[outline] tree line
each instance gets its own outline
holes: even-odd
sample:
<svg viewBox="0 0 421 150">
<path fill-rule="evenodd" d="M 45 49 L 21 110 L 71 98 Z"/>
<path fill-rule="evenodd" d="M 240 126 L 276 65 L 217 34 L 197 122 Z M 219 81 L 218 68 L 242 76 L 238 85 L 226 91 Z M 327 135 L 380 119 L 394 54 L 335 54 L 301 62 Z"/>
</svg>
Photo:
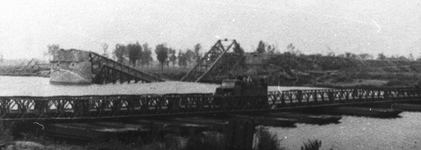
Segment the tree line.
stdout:
<svg viewBox="0 0 421 150">
<path fill-rule="evenodd" d="M 155 58 L 159 63 L 162 70 L 166 66 L 168 67 L 173 66 L 173 67 L 177 66 L 186 68 L 188 66 L 196 65 L 202 57 L 201 51 L 202 47 L 200 43 L 196 44 L 192 49 L 189 48 L 185 50 L 177 50 L 168 46 L 167 44 L 163 43 L 156 45 L 154 50 L 150 47 L 148 43 L 141 44 L 137 41 L 136 43 L 124 44 L 116 44 L 111 53 L 111 58 L 120 63 L 131 65 L 132 67 L 141 66 L 152 66 L 154 59 L 152 55 L 155 52 Z M 288 44 L 285 51 L 282 54 L 280 50 L 276 45 L 266 43 L 266 42 L 260 40 L 254 53 L 265 54 L 278 54 L 293 55 L 297 56 L 304 55 L 299 48 L 292 43 Z M 336 54 L 333 52 L 329 52 L 324 56 L 333 57 L 338 57 L 363 60 L 375 60 L 373 55 L 366 53 L 357 54 L 349 52 L 346 52 L 342 54 Z M 379 53 L 376 59 L 379 60 L 404 61 L 421 61 L 421 56 L 415 59 L 411 53 L 408 57 L 395 55 L 393 56 L 387 56 L 383 53 Z M 49 51 L 44 52 L 44 56 L 52 55 L 56 51 L 61 48 L 58 44 L 47 45 Z M 108 53 L 108 44 L 101 44 L 103 51 L 103 56 L 110 57 Z M 238 45 L 238 48 L 234 48 L 234 52 L 241 54 L 245 51 Z M 317 55 L 322 56 L 322 54 L 310 54 L 313 55 Z M 330 50 L 329 46 L 327 50 Z"/>
<path fill-rule="evenodd" d="M 199 51 L 203 48 L 200 44 L 196 44 L 193 49 L 187 49 L 186 51 L 180 50 L 176 51 L 176 50 L 168 46 L 164 43 L 155 46 L 155 53 L 156 59 L 160 64 L 162 70 L 165 66 L 169 67 L 171 64 L 174 68 L 177 65 L 182 67 L 186 67 L 189 65 L 194 65 L 201 59 L 202 55 Z M 116 44 L 115 48 L 112 53 L 112 58 L 120 63 L 127 64 L 127 63 L 135 67 L 138 65 L 145 66 L 151 66 L 154 60 L 152 56 L 152 48 L 146 43 L 140 45 L 137 41 L 136 43 L 126 44 L 127 45 L 121 44 Z M 107 50 L 108 46 L 103 46 L 104 54 L 105 55 L 107 54 Z"/>
<path fill-rule="evenodd" d="M 134 43 L 126 44 L 116 44 L 112 51 L 110 57 L 108 51 L 109 45 L 105 43 L 101 45 L 103 51 L 102 55 L 108 58 L 111 58 L 120 63 L 125 64 L 131 65 L 132 67 L 141 66 L 152 66 L 154 59 L 152 55 L 155 51 L 156 60 L 161 64 L 161 70 L 165 66 L 169 67 L 171 64 L 174 68 L 177 65 L 185 68 L 190 65 L 194 65 L 198 63 L 202 57 L 201 51 L 202 47 L 200 43 L 196 44 L 192 49 L 182 50 L 178 50 L 178 52 L 174 49 L 168 46 L 164 43 L 156 45 L 154 52 L 148 43 L 141 44 L 138 42 Z M 47 45 L 48 51 L 43 53 L 44 57 L 48 57 L 53 56 L 54 53 L 60 49 L 60 45 L 56 44 Z"/>
<path fill-rule="evenodd" d="M 362 53 L 358 54 L 350 52 L 346 52 L 341 54 L 336 54 L 333 52 L 329 52 L 324 56 L 335 57 L 348 58 L 352 59 L 365 60 L 373 60 L 394 61 L 421 61 L 421 55 L 417 58 L 414 57 L 412 53 L 407 56 L 399 55 L 386 56 L 384 53 L 379 53 L 376 58 L 372 55 L 368 53 Z M 254 52 L 256 53 L 265 54 L 281 54 L 281 52 L 275 45 L 266 43 L 267 42 L 261 41 L 260 40 L 257 47 Z M 294 55 L 296 56 L 303 55 L 300 49 L 296 47 L 293 43 L 291 43 L 287 45 L 286 50 L 283 54 L 290 55 Z M 312 55 L 318 55 L 322 56 L 322 54 L 309 54 Z M 328 50 L 331 51 L 331 50 L 328 46 Z"/>
</svg>

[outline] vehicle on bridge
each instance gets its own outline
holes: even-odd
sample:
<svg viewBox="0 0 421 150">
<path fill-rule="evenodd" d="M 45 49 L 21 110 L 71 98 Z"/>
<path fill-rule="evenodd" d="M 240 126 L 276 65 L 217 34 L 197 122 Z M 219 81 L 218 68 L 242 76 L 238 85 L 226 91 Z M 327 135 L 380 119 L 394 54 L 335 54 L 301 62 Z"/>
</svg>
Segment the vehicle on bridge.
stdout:
<svg viewBox="0 0 421 150">
<path fill-rule="evenodd" d="M 265 79 L 258 80 L 260 81 L 254 81 L 251 77 L 241 78 L 242 77 L 235 79 L 227 79 L 223 80 L 221 86 L 216 89 L 215 95 L 218 96 L 230 96 L 228 95 L 237 96 L 256 96 L 267 95 L 267 85 L 264 80 Z"/>
<path fill-rule="evenodd" d="M 223 80 L 221 86 L 217 88 L 214 94 L 214 99 L 213 103 L 217 105 L 240 106 L 245 106 L 242 104 L 247 104 L 246 106 L 263 108 L 268 106 L 268 97 L 267 95 L 268 91 L 268 87 L 266 82 L 262 79 L 255 80 L 250 77 L 239 77 L 236 79 L 227 79 Z"/>
</svg>

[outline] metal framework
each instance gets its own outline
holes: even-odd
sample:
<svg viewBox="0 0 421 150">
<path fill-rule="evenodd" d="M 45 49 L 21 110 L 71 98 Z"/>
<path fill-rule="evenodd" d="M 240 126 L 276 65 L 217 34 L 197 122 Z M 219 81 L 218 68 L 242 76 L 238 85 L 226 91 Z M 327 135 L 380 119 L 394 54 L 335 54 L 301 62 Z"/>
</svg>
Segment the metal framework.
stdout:
<svg viewBox="0 0 421 150">
<path fill-rule="evenodd" d="M 224 46 L 223 41 L 218 40 L 215 44 L 201 59 L 198 63 L 198 64 L 193 67 L 181 80 L 182 81 L 191 81 L 198 82 L 207 76 L 213 69 L 214 68 L 218 66 L 224 65 L 223 62 L 219 63 L 222 59 L 225 54 L 231 49 L 238 44 L 236 40 L 232 40 L 232 41 L 228 46 Z M 228 66 L 233 66 L 231 65 L 225 65 Z M 229 40 L 224 40 L 224 41 L 228 41 Z M 239 60 L 237 59 L 232 59 L 235 60 Z"/>
<path fill-rule="evenodd" d="M 35 59 L 31 59 L 29 62 L 25 63 L 21 63 L 17 68 L 13 70 L 13 73 L 26 73 L 24 72 L 29 73 L 27 72 L 38 68 L 43 69 L 47 69 L 49 68 L 49 64 L 43 64 L 38 61 Z"/>
<path fill-rule="evenodd" d="M 370 103 L 396 102 L 417 101 L 421 101 L 421 89 L 416 89 L 403 88 L 399 89 L 377 89 L 373 90 L 357 89 L 313 90 L 305 90 L 274 92 L 269 92 L 267 97 L 252 96 L 236 96 L 216 97 L 211 94 L 176 94 L 154 95 L 110 95 L 100 96 L 96 95 L 76 96 L 60 96 L 40 97 L 16 96 L 0 97 L 0 118 L 3 120 L 56 120 L 79 119 L 100 119 L 119 118 L 174 115 L 191 114 L 221 113 L 238 112 L 272 111 L 287 110 L 301 108 L 307 108 L 335 106 Z"/>
<path fill-rule="evenodd" d="M 101 84 L 104 83 L 110 83 L 110 82 L 114 83 L 118 81 L 120 81 L 120 83 L 128 82 L 129 83 L 132 81 L 136 83 L 140 81 L 143 83 L 144 82 L 148 83 L 151 82 L 159 82 L 163 81 L 163 80 L 151 75 L 142 72 L 133 68 L 127 66 L 105 57 L 95 53 L 91 52 L 89 55 L 89 60 L 91 63 L 92 72 L 94 75 L 93 79 L 93 83 Z"/>
</svg>

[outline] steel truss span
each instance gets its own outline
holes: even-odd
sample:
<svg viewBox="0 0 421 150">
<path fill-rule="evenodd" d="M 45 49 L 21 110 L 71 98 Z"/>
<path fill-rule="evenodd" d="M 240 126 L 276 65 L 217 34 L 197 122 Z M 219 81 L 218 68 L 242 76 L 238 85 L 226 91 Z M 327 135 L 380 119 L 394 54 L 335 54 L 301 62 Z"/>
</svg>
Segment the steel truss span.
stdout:
<svg viewBox="0 0 421 150">
<path fill-rule="evenodd" d="M 158 82 L 162 82 L 163 80 L 154 76 L 140 71 L 130 67 L 117 62 L 108 58 L 92 52 L 90 52 L 89 55 L 89 60 L 91 63 L 91 68 L 92 72 L 94 75 L 93 79 L 93 83 L 99 84 L 106 83 L 116 83 L 118 80 L 121 84 L 125 82 L 129 83 L 132 81 L 136 83 L 140 81 L 143 83 Z"/>
<path fill-rule="evenodd" d="M 19 96 L 6 96 L 0 97 L 0 115 L 2 120 L 56 120 L 79 119 L 93 119 L 124 118 L 150 116 L 161 116 L 191 114 L 221 113 L 238 112 L 271 111 L 287 110 L 292 109 L 347 105 L 369 103 L 395 102 L 414 101 L 420 101 L 421 95 L 421 90 L 413 88 L 400 88 L 398 89 L 345 89 L 311 90 L 300 90 L 277 92 L 269 92 L 267 96 L 232 96 L 218 97 L 211 94 L 176 94 L 154 95 L 150 94 L 146 95 L 112 95 L 100 96 L 96 95 L 74 96 L 55 96 L 41 97 Z"/>
<path fill-rule="evenodd" d="M 204 55 L 198 62 L 181 80 L 182 81 L 188 81 L 193 82 L 191 81 L 197 82 L 201 81 L 207 77 L 209 77 L 213 73 L 220 72 L 224 70 L 231 70 L 228 68 L 235 68 L 240 62 L 244 57 L 240 55 L 234 53 L 230 56 L 232 57 L 227 56 L 228 51 L 229 51 L 235 47 L 239 46 L 239 44 L 235 41 L 237 40 L 231 40 L 225 39 L 224 41 L 220 40 L 218 40 L 212 48 L 206 53 Z M 225 58 L 226 56 L 225 60 L 231 58 L 230 61 L 224 61 L 224 56 Z M 228 44 L 227 46 L 227 42 L 231 42 Z"/>
</svg>

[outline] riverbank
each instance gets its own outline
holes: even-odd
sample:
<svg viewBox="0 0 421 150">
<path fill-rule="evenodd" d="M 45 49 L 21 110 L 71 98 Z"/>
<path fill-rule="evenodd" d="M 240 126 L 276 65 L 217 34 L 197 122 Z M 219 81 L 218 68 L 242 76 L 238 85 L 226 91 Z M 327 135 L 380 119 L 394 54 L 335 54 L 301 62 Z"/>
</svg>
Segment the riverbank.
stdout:
<svg viewBox="0 0 421 150">
<path fill-rule="evenodd" d="M 376 76 L 380 78 L 374 78 L 367 76 L 364 78 L 347 78 L 335 76 L 327 77 L 317 80 L 317 77 L 303 77 L 299 79 L 292 84 L 290 80 L 277 79 L 270 79 L 275 77 L 269 77 L 268 82 L 267 80 L 269 86 L 292 86 L 315 87 L 338 88 L 379 88 L 402 87 L 414 87 L 418 85 L 420 81 L 421 77 L 404 77 L 401 75 L 395 75 L 393 76 L 385 74 L 387 75 Z M 152 70 L 144 69 L 149 73 L 163 79 L 167 81 L 178 81 L 189 71 L 185 70 L 178 70 L 177 68 L 173 68 L 162 72 L 155 69 L 150 69 Z M 49 71 L 44 71 L 42 72 L 30 73 L 0 73 L 0 76 L 29 77 L 40 77 L 49 78 Z M 221 81 L 209 81 L 206 83 L 216 84 L 220 84 Z"/>
<path fill-rule="evenodd" d="M 421 80 L 421 69 L 416 69 L 421 67 L 421 62 L 415 61 L 391 61 L 369 60 L 359 60 L 348 58 L 322 56 L 302 55 L 297 56 L 293 55 L 286 57 L 285 54 L 277 54 L 276 56 L 272 56 L 265 60 L 261 66 L 247 66 L 236 70 L 235 74 L 242 75 L 247 75 L 261 77 L 265 78 L 269 86 L 295 86 L 318 87 L 336 87 L 340 88 L 371 87 L 379 88 L 386 87 L 416 87 Z M 190 65 L 186 67 L 172 66 L 165 66 L 162 71 L 158 63 L 151 66 L 136 66 L 135 68 L 141 71 L 151 74 L 167 81 L 180 81 L 182 77 L 188 73 L 195 65 Z M 12 66 L 2 65 L 0 68 L 0 76 L 26 76 L 49 77 L 49 69 L 47 65 L 32 67 Z M 230 77 L 233 78 L 232 71 L 227 73 L 223 73 L 212 81 L 204 81 L 210 83 L 220 84 L 222 80 Z M 311 62 L 317 62 L 316 64 Z"/>
<path fill-rule="evenodd" d="M 38 72 L 34 73 L 0 73 L 0 76 L 14 76 L 29 77 L 42 77 L 49 78 L 50 76 L 49 77 L 49 72 Z"/>
<path fill-rule="evenodd" d="M 315 87 L 342 88 L 379 88 L 402 87 L 416 87 L 421 80 L 421 74 L 405 74 L 395 73 L 373 74 L 367 74 L 363 75 L 359 74 L 353 75 L 347 75 L 329 74 L 329 71 L 324 73 L 328 75 L 317 75 L 312 74 L 301 76 L 294 80 L 281 78 L 275 75 L 269 76 L 265 76 L 267 82 L 269 86 L 292 86 Z M 181 70 L 176 68 L 172 68 L 164 71 L 165 72 L 157 71 L 152 71 L 145 69 L 148 72 L 161 78 L 168 80 L 179 81 L 188 71 L 187 69 Z M 215 81 L 207 81 L 210 83 L 220 84 L 222 79 Z"/>
<path fill-rule="evenodd" d="M 32 61 L 26 62 L 21 62 L 18 64 L 4 63 L 0 63 L 0 76 L 24 76 L 43 77 L 49 77 L 50 66 L 46 63 L 40 64 L 42 62 L 39 62 L 31 60 Z"/>
</svg>

